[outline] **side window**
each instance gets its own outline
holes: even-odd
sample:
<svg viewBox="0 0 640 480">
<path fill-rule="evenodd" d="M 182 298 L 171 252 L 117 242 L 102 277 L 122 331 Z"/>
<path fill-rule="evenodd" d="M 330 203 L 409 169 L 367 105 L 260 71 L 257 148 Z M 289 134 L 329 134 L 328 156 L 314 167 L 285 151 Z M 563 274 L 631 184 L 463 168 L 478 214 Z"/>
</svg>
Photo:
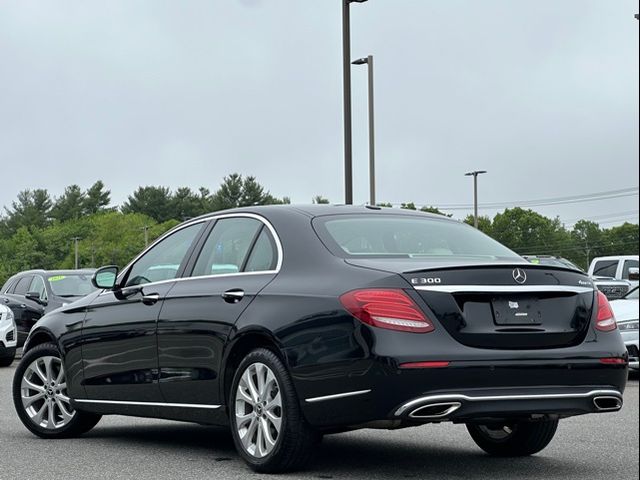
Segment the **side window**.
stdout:
<svg viewBox="0 0 640 480">
<path fill-rule="evenodd" d="M 218 220 L 209 235 L 196 262 L 192 275 L 193 277 L 234 273 L 241 272 L 248 252 L 262 226 L 260 221 L 250 218 L 227 218 Z"/>
<path fill-rule="evenodd" d="M 623 273 L 622 278 L 628 280 L 629 278 L 629 269 L 632 268 L 639 268 L 639 262 L 636 260 L 627 260 L 624 262 Z"/>
<path fill-rule="evenodd" d="M 263 228 L 252 250 L 246 265 L 245 271 L 249 272 L 266 271 L 275 270 L 277 259 L 277 253 L 274 240 L 266 228 Z"/>
<path fill-rule="evenodd" d="M 35 275 L 29 287 L 29 292 L 35 292 L 39 293 L 41 300 L 46 300 L 47 296 L 46 287 L 43 279 L 39 275 Z"/>
<path fill-rule="evenodd" d="M 28 293 L 29 289 L 33 276 L 29 275 L 31 276 L 26 276 L 19 279 L 13 291 L 14 294 L 24 296 Z"/>
<path fill-rule="evenodd" d="M 125 286 L 129 286 L 161 281 L 176 278 L 178 272 L 186 254 L 196 237 L 203 227 L 203 223 L 199 223 L 179 230 L 163 240 L 147 252 L 133 265 L 128 274 Z"/>
<path fill-rule="evenodd" d="M 594 276 L 611 277 L 615 277 L 618 264 L 617 260 L 604 260 L 596 263 L 594 269 L 593 274 Z"/>
</svg>

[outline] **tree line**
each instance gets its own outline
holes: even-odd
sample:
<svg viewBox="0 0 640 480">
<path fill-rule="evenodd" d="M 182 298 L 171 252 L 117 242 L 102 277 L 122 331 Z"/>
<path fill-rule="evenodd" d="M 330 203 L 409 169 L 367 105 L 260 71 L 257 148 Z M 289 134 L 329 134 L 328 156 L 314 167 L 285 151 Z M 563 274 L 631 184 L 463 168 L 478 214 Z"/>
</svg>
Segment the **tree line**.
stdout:
<svg viewBox="0 0 640 480">
<path fill-rule="evenodd" d="M 214 192 L 203 186 L 196 191 L 188 187 L 181 187 L 174 191 L 162 186 L 140 186 L 119 207 L 111 204 L 111 193 L 101 180 L 84 189 L 77 185 L 68 186 L 59 197 L 52 197 L 46 189 L 23 190 L 0 217 L 0 285 L 15 272 L 35 268 L 53 269 L 74 267 L 74 239 L 78 239 L 79 263 L 80 267 L 94 267 L 106 264 L 126 265 L 145 245 L 145 239 L 152 241 L 166 231 L 184 220 L 210 212 L 243 206 L 291 203 L 289 198 L 276 198 L 253 177 L 235 173 L 226 177 Z M 571 228 L 566 228 L 558 218 L 552 219 L 531 210 L 513 207 L 491 218 L 482 216 L 479 220 L 479 229 L 520 254 L 549 255 L 562 256 L 585 268 L 592 257 L 611 254 L 637 254 L 639 247 L 639 225 L 627 223 L 605 230 L 593 221 L 581 220 Z M 317 194 L 311 201 L 319 204 L 330 203 L 327 198 Z M 422 207 L 421 211 L 446 215 L 435 207 Z M 406 202 L 400 208 L 418 210 L 413 202 Z M 470 216 L 463 220 L 471 225 L 474 219 Z M 390 208 L 391 204 L 379 204 Z"/>
</svg>

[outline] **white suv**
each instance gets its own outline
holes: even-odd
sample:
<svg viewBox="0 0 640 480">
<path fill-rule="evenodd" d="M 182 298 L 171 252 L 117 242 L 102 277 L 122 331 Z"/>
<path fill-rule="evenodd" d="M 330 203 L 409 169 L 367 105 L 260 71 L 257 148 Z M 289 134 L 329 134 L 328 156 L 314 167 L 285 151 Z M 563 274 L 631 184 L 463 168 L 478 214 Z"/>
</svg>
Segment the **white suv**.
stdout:
<svg viewBox="0 0 640 480">
<path fill-rule="evenodd" d="M 16 355 L 17 339 L 17 331 L 13 313 L 9 308 L 3 305 L 0 305 L 0 367 L 5 367 L 11 365 Z"/>
</svg>

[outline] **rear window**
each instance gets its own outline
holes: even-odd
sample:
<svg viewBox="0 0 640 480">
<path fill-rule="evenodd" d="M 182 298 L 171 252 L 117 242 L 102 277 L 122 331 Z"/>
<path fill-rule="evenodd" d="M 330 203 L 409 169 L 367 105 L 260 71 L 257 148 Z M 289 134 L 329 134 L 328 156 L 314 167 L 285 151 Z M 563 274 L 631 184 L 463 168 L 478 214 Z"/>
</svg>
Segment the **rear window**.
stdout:
<svg viewBox="0 0 640 480">
<path fill-rule="evenodd" d="M 517 254 L 479 231 L 465 224 L 449 220 L 417 216 L 380 215 L 347 215 L 319 217 L 314 221 L 314 226 L 321 239 L 335 255 L 343 257 L 390 257 L 405 258 L 452 257 L 522 260 Z"/>
<path fill-rule="evenodd" d="M 606 261 L 600 261 L 596 262 L 593 273 L 594 276 L 611 277 L 615 277 L 618 265 L 618 260 L 608 260 Z"/>
</svg>

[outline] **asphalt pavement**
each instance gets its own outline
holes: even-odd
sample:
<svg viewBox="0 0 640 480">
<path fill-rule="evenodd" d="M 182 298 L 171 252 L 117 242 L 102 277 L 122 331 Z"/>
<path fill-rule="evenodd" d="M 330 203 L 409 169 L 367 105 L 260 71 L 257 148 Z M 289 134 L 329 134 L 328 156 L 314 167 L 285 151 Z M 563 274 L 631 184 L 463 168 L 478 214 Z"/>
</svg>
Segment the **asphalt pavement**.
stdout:
<svg viewBox="0 0 640 480">
<path fill-rule="evenodd" d="M 462 425 L 441 424 L 395 431 L 365 430 L 325 437 L 313 462 L 306 471 L 282 476 L 271 476 L 253 473 L 244 465 L 235 452 L 230 434 L 223 429 L 176 422 L 113 416 L 103 418 L 96 428 L 81 438 L 55 441 L 38 439 L 25 429 L 15 414 L 10 389 L 16 362 L 12 367 L 0 369 L 0 480 L 143 479 L 278 479 L 461 479 L 608 479 L 617 480 L 638 479 L 639 425 L 638 376 L 630 381 L 625 396 L 625 406 L 621 412 L 577 417 L 562 421 L 557 435 L 549 447 L 536 456 L 519 459 L 498 459 L 489 457 L 477 448 Z"/>
</svg>

